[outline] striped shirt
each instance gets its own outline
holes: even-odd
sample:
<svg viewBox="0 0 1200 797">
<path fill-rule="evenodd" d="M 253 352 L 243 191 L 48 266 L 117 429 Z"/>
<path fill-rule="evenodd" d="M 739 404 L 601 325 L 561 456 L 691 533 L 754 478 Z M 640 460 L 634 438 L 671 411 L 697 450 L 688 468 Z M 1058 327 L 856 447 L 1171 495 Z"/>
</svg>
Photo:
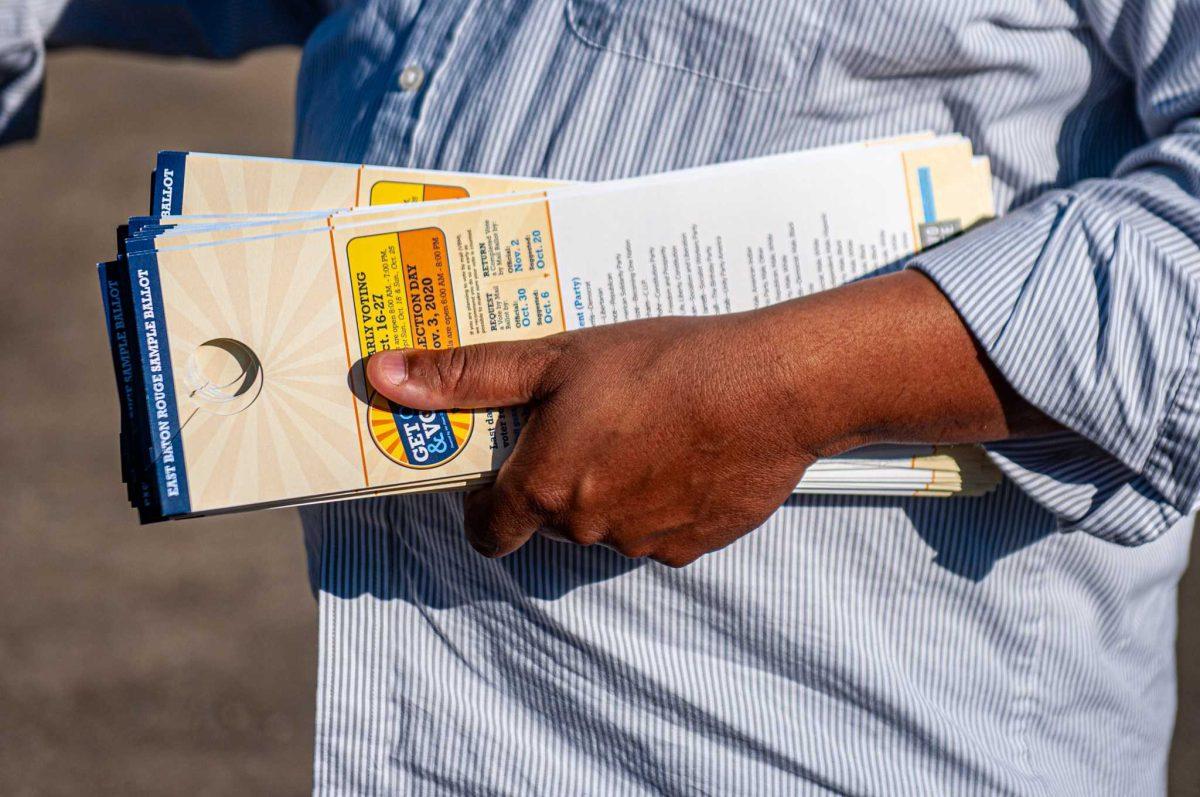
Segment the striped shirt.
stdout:
<svg viewBox="0 0 1200 797">
<path fill-rule="evenodd" d="M 956 793 L 1161 794 L 1174 709 L 1175 586 L 1186 561 L 1189 531 L 1179 520 L 1196 506 L 1200 481 L 1200 0 L 465 0 L 349 2 L 80 2 L 0 3 L 0 138 L 33 132 L 45 39 L 223 56 L 282 41 L 306 42 L 298 90 L 297 157 L 578 179 L 618 177 L 924 129 L 965 134 L 993 160 L 995 196 L 1006 217 L 913 260 L 950 298 L 998 368 L 1022 395 L 1070 431 L 989 448 L 1008 478 L 997 492 L 979 499 L 793 498 L 755 533 L 681 571 L 538 538 L 505 560 L 481 560 L 465 543 L 458 495 L 360 501 L 307 509 L 302 514 L 321 611 L 315 783 L 318 793 L 579 794 Z"/>
</svg>

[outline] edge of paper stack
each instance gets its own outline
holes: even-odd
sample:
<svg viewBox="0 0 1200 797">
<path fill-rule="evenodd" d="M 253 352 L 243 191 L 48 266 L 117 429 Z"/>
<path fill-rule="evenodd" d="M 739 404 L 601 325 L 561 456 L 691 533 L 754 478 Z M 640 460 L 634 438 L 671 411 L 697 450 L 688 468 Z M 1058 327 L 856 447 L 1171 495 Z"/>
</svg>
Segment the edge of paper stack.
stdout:
<svg viewBox="0 0 1200 797">
<path fill-rule="evenodd" d="M 145 521 L 412 492 L 462 489 L 487 483 L 514 444 L 525 417 L 521 410 L 413 413 L 372 393 L 361 363 L 375 351 L 401 347 L 445 347 L 528 337 L 649 316 L 738 312 L 819 291 L 889 267 L 994 215 L 988 162 L 963 137 L 917 134 L 589 185 L 502 176 L 162 151 L 156 166 L 150 215 L 132 217 L 118 232 L 118 257 L 98 266 L 122 416 L 122 468 L 130 502 Z M 1001 476 L 977 446 L 887 445 L 860 449 L 816 462 L 795 489 L 800 495 L 975 496 L 993 489 Z"/>
</svg>

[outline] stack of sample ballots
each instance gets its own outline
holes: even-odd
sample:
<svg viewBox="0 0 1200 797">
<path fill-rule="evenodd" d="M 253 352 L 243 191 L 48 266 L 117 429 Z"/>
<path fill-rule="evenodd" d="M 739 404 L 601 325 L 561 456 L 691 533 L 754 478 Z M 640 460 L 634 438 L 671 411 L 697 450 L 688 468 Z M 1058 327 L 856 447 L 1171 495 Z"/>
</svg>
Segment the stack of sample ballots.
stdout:
<svg viewBox="0 0 1200 797">
<path fill-rule="evenodd" d="M 158 156 L 150 216 L 131 218 L 119 235 L 119 257 L 98 266 L 122 411 L 122 463 L 130 499 L 144 521 L 398 493 L 466 488 L 487 482 L 512 448 L 523 424 L 523 410 L 412 412 L 375 395 L 364 377 L 363 361 L 377 351 L 396 348 L 439 348 L 531 337 L 651 316 L 738 312 L 828 289 L 885 267 L 993 216 L 989 166 L 963 137 L 918 134 L 602 183 L 566 183 L 510 177 L 165 151 Z M 799 493 L 911 496 L 978 495 L 1000 478 L 981 450 L 971 446 L 877 446 L 818 461 L 795 489 Z"/>
</svg>

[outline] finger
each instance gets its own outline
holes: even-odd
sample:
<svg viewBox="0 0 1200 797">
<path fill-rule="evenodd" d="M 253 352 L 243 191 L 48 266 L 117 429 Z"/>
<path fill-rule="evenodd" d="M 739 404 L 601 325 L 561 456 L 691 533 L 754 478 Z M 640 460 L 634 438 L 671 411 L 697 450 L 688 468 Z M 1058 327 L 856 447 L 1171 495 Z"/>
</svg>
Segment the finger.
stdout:
<svg viewBox="0 0 1200 797">
<path fill-rule="evenodd" d="M 468 542 L 482 555 L 491 558 L 506 556 L 523 546 L 542 525 L 543 520 L 523 496 L 499 484 L 468 493 L 465 503 L 465 530 Z"/>
<path fill-rule="evenodd" d="M 463 409 L 508 406 L 528 403 L 539 394 L 545 374 L 556 357 L 558 345 L 547 339 L 475 345 L 443 350 L 397 350 L 375 353 L 367 361 L 367 375 L 374 388 L 395 403 L 417 410 Z"/>
<path fill-rule="evenodd" d="M 606 523 L 602 517 L 583 515 L 574 513 L 557 522 L 553 518 L 538 529 L 538 534 L 554 540 L 584 547 L 595 545 L 605 545 L 608 537 Z"/>
</svg>

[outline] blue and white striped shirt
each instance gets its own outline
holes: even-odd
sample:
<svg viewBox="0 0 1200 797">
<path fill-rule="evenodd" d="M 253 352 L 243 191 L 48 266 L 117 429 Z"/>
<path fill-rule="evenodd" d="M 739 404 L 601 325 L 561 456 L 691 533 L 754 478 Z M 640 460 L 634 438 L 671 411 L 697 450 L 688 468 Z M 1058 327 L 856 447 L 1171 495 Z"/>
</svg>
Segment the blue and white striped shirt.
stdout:
<svg viewBox="0 0 1200 797">
<path fill-rule="evenodd" d="M 898 793 L 1143 794 L 1161 792 L 1174 707 L 1175 586 L 1186 560 L 1189 532 L 1179 520 L 1197 504 L 1200 478 L 1200 0 L 381 0 L 377 2 L 79 2 L 7 2 L 0 10 L 0 139 L 33 131 L 44 39 L 223 56 L 277 41 L 306 41 L 298 92 L 298 157 L 581 179 L 603 179 L 924 129 L 963 132 L 993 161 L 996 199 L 1008 216 L 914 260 L 949 296 L 999 369 L 1024 397 L 1071 431 L 989 448 L 1009 478 L 995 494 L 977 499 L 792 498 L 759 531 L 681 571 L 539 539 L 502 561 L 479 559 L 463 540 L 458 496 L 373 500 L 306 509 L 303 518 L 321 605 L 316 784 L 319 793 L 574 794 L 627 793 Z"/>
</svg>

